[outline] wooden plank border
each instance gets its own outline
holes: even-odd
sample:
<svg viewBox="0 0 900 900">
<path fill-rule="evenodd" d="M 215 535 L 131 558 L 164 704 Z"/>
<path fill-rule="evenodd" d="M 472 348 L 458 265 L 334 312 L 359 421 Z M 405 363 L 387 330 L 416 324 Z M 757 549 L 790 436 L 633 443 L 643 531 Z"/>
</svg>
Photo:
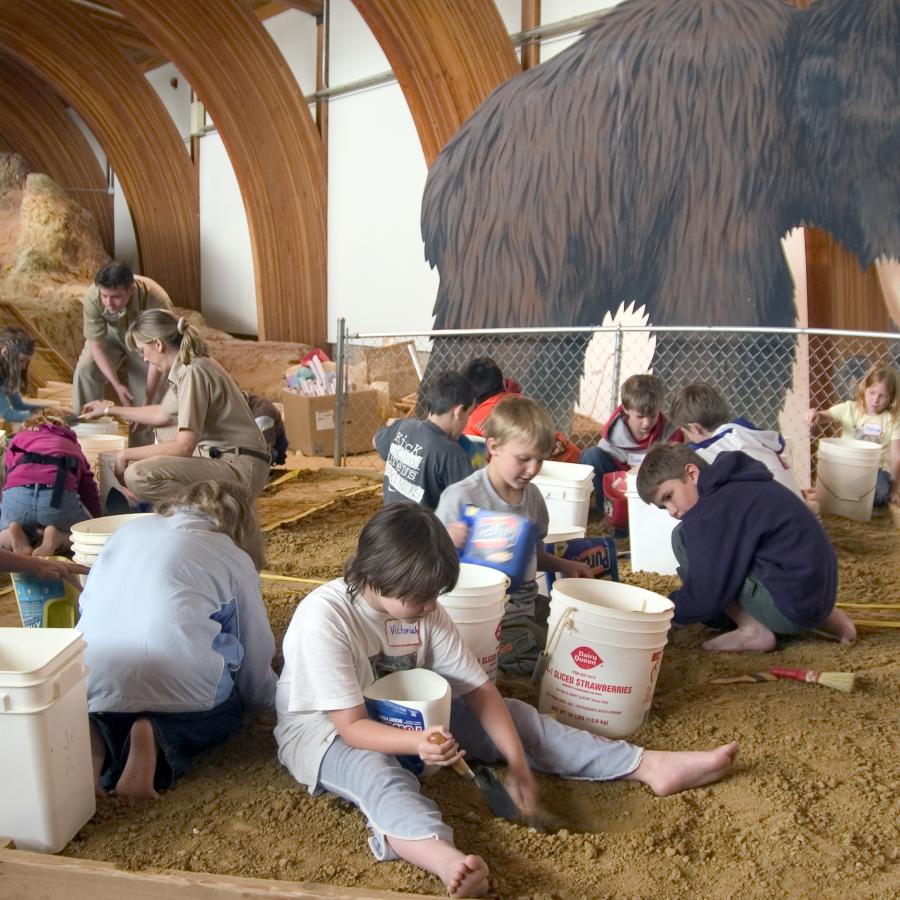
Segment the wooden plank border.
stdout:
<svg viewBox="0 0 900 900">
<path fill-rule="evenodd" d="M 308 882 L 293 882 L 171 870 L 160 872 L 129 872 L 118 869 L 111 863 L 71 858 L 18 850 L 0 849 L 0 898 L 4 900 L 33 897 L 43 900 L 152 900 L 213 900 L 217 898 L 282 898 L 327 898 L 331 900 L 360 900 L 365 897 L 377 900 L 411 900 L 419 895 L 361 888 L 342 887 Z M 6 843 L 0 838 L 0 848 Z"/>
</svg>

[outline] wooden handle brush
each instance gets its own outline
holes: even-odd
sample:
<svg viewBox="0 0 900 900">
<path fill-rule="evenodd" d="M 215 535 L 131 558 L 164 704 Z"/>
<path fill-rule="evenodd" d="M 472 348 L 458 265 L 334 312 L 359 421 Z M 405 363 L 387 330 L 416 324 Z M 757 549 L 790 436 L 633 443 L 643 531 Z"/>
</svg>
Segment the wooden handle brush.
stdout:
<svg viewBox="0 0 900 900">
<path fill-rule="evenodd" d="M 766 672 L 758 672 L 747 675 L 716 679 L 710 682 L 716 684 L 769 682 L 781 679 L 787 679 L 810 683 L 818 683 L 846 693 L 853 690 L 856 674 L 848 672 L 820 672 L 812 670 L 791 668 L 774 668 Z"/>
</svg>

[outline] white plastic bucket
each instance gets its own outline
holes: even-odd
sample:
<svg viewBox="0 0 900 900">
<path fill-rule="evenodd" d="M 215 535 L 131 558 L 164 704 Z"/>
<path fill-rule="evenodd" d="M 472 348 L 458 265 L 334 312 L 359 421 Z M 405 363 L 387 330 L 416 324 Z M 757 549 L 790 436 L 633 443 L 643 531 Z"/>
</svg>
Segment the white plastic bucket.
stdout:
<svg viewBox="0 0 900 900">
<path fill-rule="evenodd" d="M 505 610 L 506 596 L 509 580 L 501 571 L 482 566 L 461 563 L 459 579 L 454 589 L 438 598 L 459 631 L 464 643 L 477 659 L 491 680 L 495 680 L 499 653 L 501 623 Z"/>
<path fill-rule="evenodd" d="M 868 521 L 871 516 L 878 471 L 882 448 L 875 443 L 851 439 L 823 438 L 819 440 L 816 497 L 823 513 L 831 513 L 859 521 Z"/>
<path fill-rule="evenodd" d="M 552 590 L 548 624 L 547 663 L 541 682 L 538 710 L 570 725 L 612 738 L 623 738 L 634 732 L 648 717 L 674 608 L 667 598 L 640 588 L 615 582 L 583 579 L 556 579 Z"/>
<path fill-rule="evenodd" d="M 89 433 L 87 434 L 78 434 L 79 444 L 88 463 L 91 467 L 100 490 L 101 499 L 104 509 L 108 489 L 103 489 L 104 476 L 108 482 L 112 475 L 113 481 L 110 487 L 118 484 L 110 468 L 105 477 L 102 469 L 102 458 L 104 454 L 112 456 L 127 446 L 127 437 L 114 433 Z"/>
<path fill-rule="evenodd" d="M 545 536 L 544 543 L 549 545 L 572 540 L 584 539 L 586 528 L 582 526 L 574 526 L 551 521 L 549 525 L 547 535 Z"/>
<path fill-rule="evenodd" d="M 72 429 L 78 437 L 80 442 L 80 438 L 102 434 L 118 434 L 118 423 L 114 419 L 107 417 L 102 418 L 80 422 L 74 425 Z"/>
<path fill-rule="evenodd" d="M 677 561 L 672 549 L 671 534 L 679 522 L 664 510 L 643 501 L 639 496 L 636 485 L 637 470 L 626 473 L 626 495 L 627 501 L 630 544 L 630 562 L 632 571 L 648 571 L 666 575 L 675 575 L 677 570 Z"/>
<path fill-rule="evenodd" d="M 85 644 L 78 629 L 44 629 L 0 628 L 0 797 L 0 833 L 13 839 L 19 849 L 58 853 L 95 812 L 86 691 L 87 668 L 81 663 Z"/>
<path fill-rule="evenodd" d="M 71 529 L 72 540 L 73 546 L 78 545 L 85 547 L 91 545 L 99 549 L 114 532 L 129 522 L 153 513 L 131 513 L 120 515 L 108 516 L 87 520 L 74 524 Z"/>
<path fill-rule="evenodd" d="M 449 683 L 441 676 L 429 670 L 418 668 L 393 672 L 377 680 L 363 690 L 363 695 L 369 703 L 370 715 L 373 710 L 377 719 L 385 724 L 410 730 L 422 731 L 435 726 L 448 727 L 450 719 L 451 693 Z"/>
<path fill-rule="evenodd" d="M 586 527 L 588 518 L 594 471 L 593 467 L 581 464 L 546 461 L 532 481 L 539 489 L 547 506 L 550 520 L 558 527 L 565 526 Z"/>
</svg>

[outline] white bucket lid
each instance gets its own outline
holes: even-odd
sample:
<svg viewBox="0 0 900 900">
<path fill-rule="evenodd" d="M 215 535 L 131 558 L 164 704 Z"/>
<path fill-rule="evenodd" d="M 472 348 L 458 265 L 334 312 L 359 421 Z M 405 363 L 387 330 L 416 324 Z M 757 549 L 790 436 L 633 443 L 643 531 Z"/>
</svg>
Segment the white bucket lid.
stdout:
<svg viewBox="0 0 900 900">
<path fill-rule="evenodd" d="M 364 697 L 374 700 L 389 700 L 399 702 L 433 702 L 443 699 L 450 690 L 449 682 L 440 675 L 427 669 L 416 668 L 391 673 L 377 680 L 363 690 Z"/>
<path fill-rule="evenodd" d="M 585 536 L 586 527 L 575 526 L 568 524 L 554 524 L 552 521 L 549 525 L 547 534 L 544 540 L 547 544 L 572 540 L 583 539 Z"/>
<path fill-rule="evenodd" d="M 566 603 L 586 613 L 597 612 L 613 618 L 630 619 L 637 614 L 667 621 L 673 615 L 674 605 L 668 598 L 642 588 L 617 582 L 591 579 L 565 578 L 555 580 L 551 593 L 555 599 L 557 594 Z"/>
<path fill-rule="evenodd" d="M 97 419 L 88 421 L 80 422 L 74 425 L 72 429 L 79 437 L 86 436 L 93 436 L 101 434 L 118 434 L 118 423 L 113 419 L 109 417 L 104 417 Z"/>
<path fill-rule="evenodd" d="M 468 563 L 461 563 L 459 576 L 456 585 L 447 594 L 453 594 L 464 593 L 468 591 L 481 591 L 502 586 L 505 590 L 509 583 L 508 577 L 502 572 L 494 568 Z"/>
<path fill-rule="evenodd" d="M 538 474 L 534 477 L 533 481 L 539 481 L 543 483 L 581 484 L 590 483 L 594 475 L 594 470 L 592 466 L 575 463 L 569 463 L 550 461 L 544 461 Z"/>
<path fill-rule="evenodd" d="M 130 513 L 87 520 L 74 524 L 71 529 L 73 544 L 77 541 L 80 545 L 102 545 L 110 535 L 127 523 L 153 513 Z"/>
</svg>

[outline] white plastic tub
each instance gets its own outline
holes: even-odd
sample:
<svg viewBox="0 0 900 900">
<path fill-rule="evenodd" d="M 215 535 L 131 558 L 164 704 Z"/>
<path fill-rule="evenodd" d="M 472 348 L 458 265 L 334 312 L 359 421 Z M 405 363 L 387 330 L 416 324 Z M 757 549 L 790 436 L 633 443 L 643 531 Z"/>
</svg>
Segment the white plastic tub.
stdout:
<svg viewBox="0 0 900 900">
<path fill-rule="evenodd" d="M 627 473 L 626 480 L 627 486 L 626 490 L 632 571 L 648 571 L 666 575 L 675 575 L 677 570 L 677 561 L 672 549 L 671 534 L 679 522 L 666 511 L 643 501 L 639 496 L 636 485 L 637 470 Z"/>
<path fill-rule="evenodd" d="M 86 691 L 87 668 L 81 663 L 85 644 L 78 629 L 34 629 L 0 628 L 0 834 L 13 838 L 19 849 L 58 853 L 95 812 Z"/>
<path fill-rule="evenodd" d="M 585 528 L 587 524 L 594 471 L 593 467 L 581 464 L 546 461 L 532 481 L 539 489 L 547 506 L 550 520 L 556 528 L 568 526 Z"/>
</svg>

